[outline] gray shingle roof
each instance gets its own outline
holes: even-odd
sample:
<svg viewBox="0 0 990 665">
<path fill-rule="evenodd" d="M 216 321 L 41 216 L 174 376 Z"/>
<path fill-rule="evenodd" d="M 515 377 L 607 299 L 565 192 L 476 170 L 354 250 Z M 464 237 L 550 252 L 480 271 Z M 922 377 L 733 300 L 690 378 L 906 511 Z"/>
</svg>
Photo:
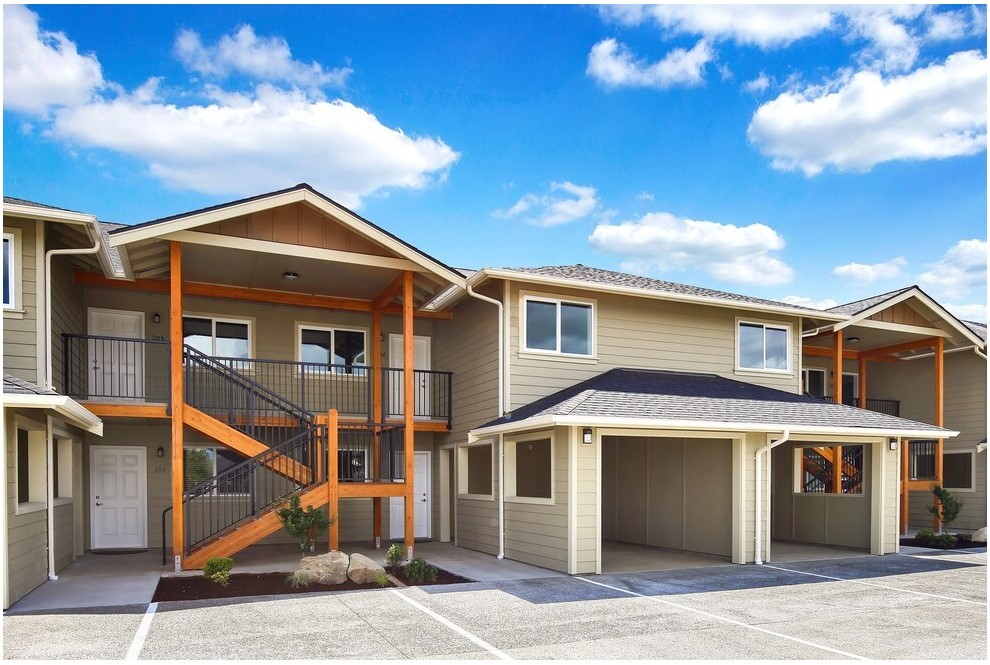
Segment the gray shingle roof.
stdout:
<svg viewBox="0 0 990 665">
<path fill-rule="evenodd" d="M 709 374 L 617 368 L 526 405 L 501 418 L 486 423 L 482 428 L 518 422 L 540 416 L 602 417 L 721 423 L 768 424 L 798 428 L 802 426 L 927 431 L 934 435 L 945 430 L 934 426 L 844 405 L 824 402 L 818 398 L 790 393 Z"/>
<path fill-rule="evenodd" d="M 915 287 L 906 287 L 894 291 L 841 305 L 829 309 L 826 311 L 833 313 L 853 316 L 861 312 L 871 308 L 903 293 Z"/>
<path fill-rule="evenodd" d="M 987 341 L 987 324 L 983 323 L 967 321 L 962 321 L 962 323 L 981 339 L 985 342 Z"/>
<path fill-rule="evenodd" d="M 822 311 L 786 303 L 677 283 L 625 273 L 585 266 L 581 264 L 564 266 L 520 267 L 501 268 L 501 270 L 604 285 L 641 289 L 673 294 L 737 302 L 745 304 L 756 304 L 802 310 L 819 313 Z"/>
<path fill-rule="evenodd" d="M 3 378 L 3 394 L 31 395 L 56 395 L 59 394 L 49 388 L 42 387 L 14 376 L 4 373 Z"/>
<path fill-rule="evenodd" d="M 56 210 L 66 212 L 80 212 L 45 204 L 44 204 L 28 200 L 14 197 L 4 196 L 3 199 L 4 203 L 8 203 L 16 205 L 20 205 L 42 209 Z"/>
</svg>

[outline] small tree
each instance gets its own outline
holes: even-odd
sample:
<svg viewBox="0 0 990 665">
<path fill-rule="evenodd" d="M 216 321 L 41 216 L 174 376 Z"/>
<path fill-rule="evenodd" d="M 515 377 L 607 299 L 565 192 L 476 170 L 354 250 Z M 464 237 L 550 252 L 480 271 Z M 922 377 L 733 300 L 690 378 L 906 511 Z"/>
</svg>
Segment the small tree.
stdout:
<svg viewBox="0 0 990 665">
<path fill-rule="evenodd" d="M 941 533 L 945 533 L 948 527 L 958 516 L 964 504 L 941 486 L 935 485 L 932 491 L 935 497 L 934 505 L 928 507 L 929 512 L 931 513 L 939 520 Z"/>
<path fill-rule="evenodd" d="M 286 531 L 299 542 L 300 552 L 312 551 L 315 546 L 315 541 L 322 533 L 326 532 L 335 521 L 335 517 L 329 517 L 320 509 L 308 505 L 304 510 L 301 506 L 298 495 L 292 497 L 274 512 Z"/>
</svg>

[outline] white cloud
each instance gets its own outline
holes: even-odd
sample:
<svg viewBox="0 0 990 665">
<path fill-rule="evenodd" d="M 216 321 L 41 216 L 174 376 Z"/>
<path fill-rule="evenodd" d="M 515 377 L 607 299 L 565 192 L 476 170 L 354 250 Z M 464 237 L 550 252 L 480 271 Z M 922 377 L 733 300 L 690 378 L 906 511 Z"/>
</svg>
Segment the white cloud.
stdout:
<svg viewBox="0 0 990 665">
<path fill-rule="evenodd" d="M 652 64 L 638 58 L 624 45 L 609 37 L 592 47 L 588 57 L 587 74 L 607 87 L 645 87 L 663 89 L 675 86 L 692 86 L 703 82 L 705 65 L 714 58 L 714 52 L 705 40 L 700 40 L 692 49 L 674 48 L 661 60 Z"/>
<path fill-rule="evenodd" d="M 817 300 L 810 298 L 794 295 L 782 297 L 779 301 L 798 306 L 821 310 L 826 310 L 837 306 L 839 303 L 829 298 Z"/>
<path fill-rule="evenodd" d="M 646 201 L 653 202 L 655 199 L 654 195 L 651 192 L 643 190 L 634 197 L 638 201 Z"/>
<path fill-rule="evenodd" d="M 666 212 L 647 214 L 639 219 L 618 224 L 599 224 L 588 239 L 592 248 L 624 257 L 624 267 L 644 273 L 654 268 L 663 271 L 675 269 L 699 269 L 724 282 L 767 285 L 785 284 L 793 278 L 793 270 L 773 254 L 785 246 L 784 240 L 775 230 L 763 224 L 752 224 L 744 227 L 708 221 L 699 221 L 678 217 Z"/>
<path fill-rule="evenodd" d="M 858 38 L 867 42 L 868 46 L 858 54 L 859 59 L 867 65 L 877 67 L 894 72 L 908 71 L 916 61 L 923 38 L 911 29 L 909 22 L 923 13 L 926 9 L 919 5 L 874 6 L 862 5 L 846 9 L 850 38 Z"/>
<path fill-rule="evenodd" d="M 888 261 L 872 264 L 850 263 L 838 266 L 833 269 L 833 274 L 839 277 L 866 283 L 898 277 L 902 274 L 901 268 L 908 262 L 902 257 L 897 257 Z"/>
<path fill-rule="evenodd" d="M 589 216 L 599 208 L 596 188 L 589 186 L 580 186 L 566 181 L 559 183 L 551 183 L 551 194 L 539 195 L 531 193 L 526 194 L 507 210 L 496 210 L 493 215 L 500 218 L 522 218 L 533 225 L 547 227 L 573 222 Z M 565 197 L 552 195 L 557 191 L 569 195 Z"/>
<path fill-rule="evenodd" d="M 755 94 L 761 94 L 769 88 L 771 84 L 770 79 L 765 72 L 761 72 L 757 78 L 746 82 L 742 86 L 742 90 Z"/>
<path fill-rule="evenodd" d="M 60 32 L 40 30 L 38 15 L 23 6 L 10 5 L 3 7 L 3 108 L 44 116 L 50 107 L 83 103 L 103 84 L 101 68 L 96 56 L 79 54 L 76 45 Z"/>
<path fill-rule="evenodd" d="M 800 169 L 807 175 L 815 175 L 829 165 L 841 171 L 866 171 L 885 161 L 937 159 L 976 154 L 986 148 L 987 104 L 987 64 L 985 56 L 977 51 L 953 53 L 943 64 L 934 64 L 905 75 L 886 78 L 874 71 L 861 71 L 832 83 L 784 93 L 758 108 L 747 130 L 748 137 L 764 154 L 773 158 L 772 167 L 782 170 Z"/>
<path fill-rule="evenodd" d="M 326 69 L 317 62 L 306 64 L 293 58 L 288 43 L 281 37 L 258 37 L 251 25 L 243 25 L 234 33 L 222 36 L 216 44 L 211 46 L 204 45 L 199 34 L 191 30 L 181 30 L 177 36 L 174 47 L 175 54 L 186 67 L 192 71 L 210 77 L 222 78 L 233 73 L 245 74 L 259 81 L 281 82 L 304 87 L 318 87 L 326 85 L 343 86 L 352 70 L 348 68 Z"/>
<path fill-rule="evenodd" d="M 922 287 L 930 289 L 937 298 L 956 299 L 967 297 L 972 290 L 985 289 L 987 282 L 987 241 L 978 239 L 967 239 L 958 242 L 950 248 L 940 260 L 928 266 L 928 270 L 917 277 Z"/>
<path fill-rule="evenodd" d="M 305 181 L 350 207 L 359 207 L 363 197 L 386 187 L 422 188 L 442 177 L 460 155 L 439 139 L 411 136 L 382 124 L 374 115 L 345 101 L 315 101 L 299 90 L 289 92 L 262 85 L 252 94 L 237 94 L 214 89 L 215 104 L 180 106 L 156 100 L 153 83 L 134 92 L 57 111 L 50 135 L 86 147 L 114 150 L 147 163 L 151 174 L 173 187 L 212 194 L 241 195 L 267 191 Z"/>
<path fill-rule="evenodd" d="M 959 319 L 970 321 L 987 322 L 987 307 L 986 303 L 959 304 L 945 303 L 940 303 L 949 311 Z"/>
</svg>

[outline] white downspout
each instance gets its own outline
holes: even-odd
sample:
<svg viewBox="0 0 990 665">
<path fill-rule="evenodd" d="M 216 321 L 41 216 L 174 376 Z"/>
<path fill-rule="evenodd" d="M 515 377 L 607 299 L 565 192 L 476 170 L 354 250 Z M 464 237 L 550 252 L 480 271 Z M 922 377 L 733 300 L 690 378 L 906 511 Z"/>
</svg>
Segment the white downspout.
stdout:
<svg viewBox="0 0 990 665">
<path fill-rule="evenodd" d="M 51 319 L 51 261 L 53 256 L 70 255 L 85 255 L 98 253 L 101 249 L 101 241 L 97 238 L 93 247 L 81 249 L 55 249 L 47 251 L 45 257 L 45 309 L 43 319 L 45 327 L 45 336 L 46 340 L 45 347 L 46 356 L 45 377 L 45 384 L 47 388 L 54 389 L 52 370 L 53 363 L 52 358 Z"/>
<path fill-rule="evenodd" d="M 770 450 L 788 441 L 790 436 L 790 430 L 784 430 L 781 438 L 757 450 L 755 460 L 755 540 L 754 561 L 755 565 L 763 565 L 762 554 L 762 476 L 761 455 L 768 454 Z M 768 506 L 770 499 L 769 485 L 770 477 L 770 460 L 768 456 L 767 460 L 768 498 Z"/>
<path fill-rule="evenodd" d="M 498 310 L 498 418 L 505 413 L 504 369 L 505 365 L 504 340 L 504 306 L 502 302 L 494 298 L 475 292 L 469 282 L 466 287 L 466 292 L 472 297 L 496 306 Z M 505 546 L 504 516 L 505 510 L 505 472 L 504 435 L 500 434 L 498 443 L 499 451 L 499 491 L 498 514 L 498 559 L 504 559 Z"/>
</svg>

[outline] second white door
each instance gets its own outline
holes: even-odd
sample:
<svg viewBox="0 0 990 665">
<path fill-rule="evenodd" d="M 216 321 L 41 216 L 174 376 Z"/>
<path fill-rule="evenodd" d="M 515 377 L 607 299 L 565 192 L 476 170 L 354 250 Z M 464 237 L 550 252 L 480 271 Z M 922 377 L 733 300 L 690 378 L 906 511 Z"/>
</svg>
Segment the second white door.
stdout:
<svg viewBox="0 0 990 665">
<path fill-rule="evenodd" d="M 142 340 L 144 336 L 144 314 L 140 312 L 88 308 L 88 331 L 92 338 L 88 341 L 89 391 L 90 396 L 105 401 L 121 401 L 138 400 L 144 397 L 144 345 L 139 341 L 132 342 L 127 340 Z"/>
<path fill-rule="evenodd" d="M 414 538 L 428 538 L 432 537 L 431 516 L 431 453 L 427 451 L 416 451 L 414 459 Z M 395 540 L 404 538 L 404 498 L 392 497 L 390 501 L 390 538 Z"/>
<path fill-rule="evenodd" d="M 414 372 L 414 416 L 420 419 L 428 419 L 432 417 L 432 381 L 429 372 Z M 403 408 L 404 384 L 401 372 L 390 372 L 388 381 L 389 385 L 389 415 L 403 416 Z M 431 370 L 431 341 L 429 337 L 413 336 L 413 360 L 414 370 Z M 402 335 L 389 334 L 389 363 L 391 368 L 402 369 L 404 365 L 404 339 Z"/>
</svg>

